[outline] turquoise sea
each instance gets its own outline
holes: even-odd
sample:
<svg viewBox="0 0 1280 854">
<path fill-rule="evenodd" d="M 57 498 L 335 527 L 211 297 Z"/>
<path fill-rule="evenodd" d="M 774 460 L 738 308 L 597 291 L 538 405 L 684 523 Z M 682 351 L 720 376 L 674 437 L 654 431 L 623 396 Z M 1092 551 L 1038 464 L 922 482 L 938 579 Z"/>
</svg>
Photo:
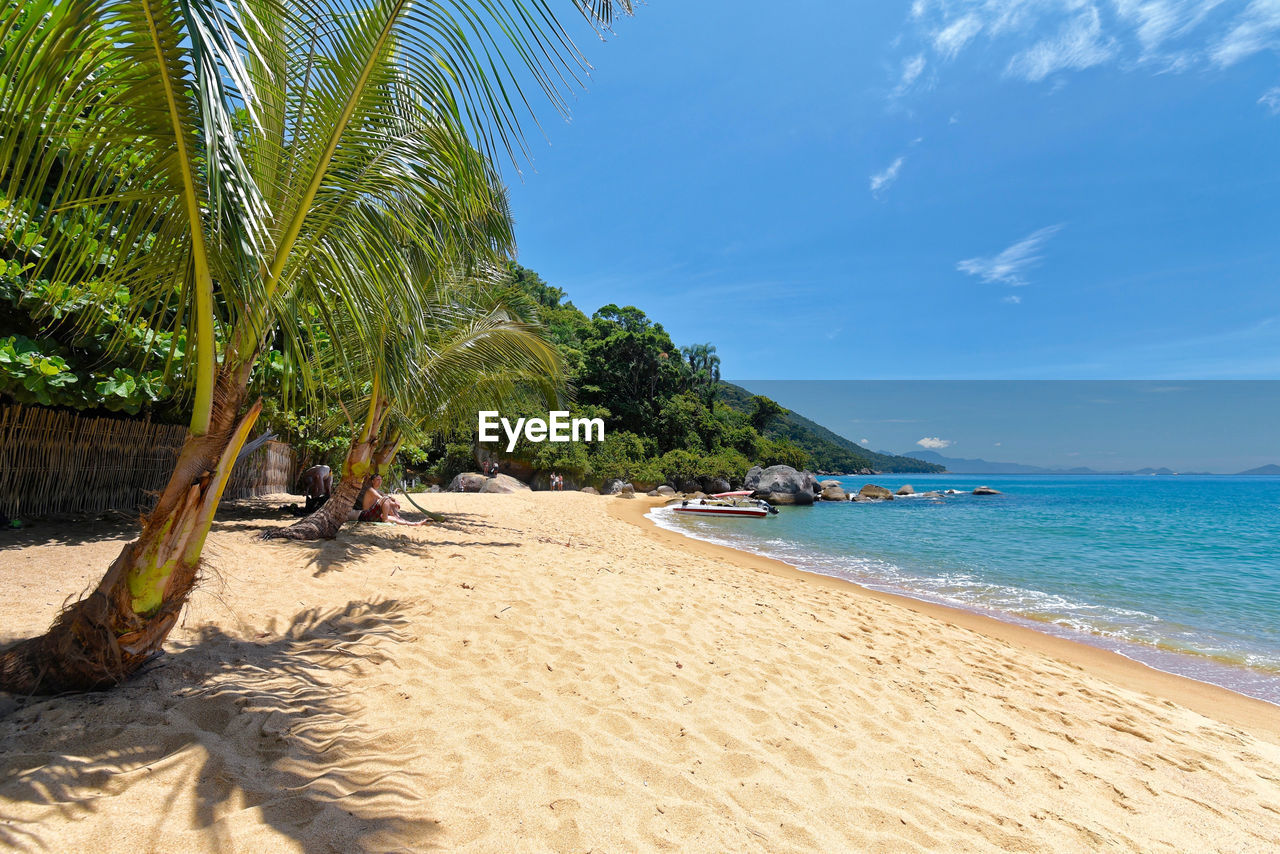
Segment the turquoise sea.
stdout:
<svg viewBox="0 0 1280 854">
<path fill-rule="evenodd" d="M 864 586 L 971 610 L 1117 651 L 1141 662 L 1280 704 L 1280 477 L 1146 476 L 879 475 L 838 478 L 851 493 L 869 481 L 895 490 L 908 482 L 918 491 L 957 489 L 961 493 L 937 499 L 914 497 L 874 503 L 820 502 L 812 508 L 786 507 L 768 520 L 695 518 L 660 508 L 649 514 L 659 525 L 702 539 L 777 558 L 801 569 L 846 579 Z M 971 490 L 983 484 L 1003 492 L 998 496 L 972 496 Z"/>
</svg>

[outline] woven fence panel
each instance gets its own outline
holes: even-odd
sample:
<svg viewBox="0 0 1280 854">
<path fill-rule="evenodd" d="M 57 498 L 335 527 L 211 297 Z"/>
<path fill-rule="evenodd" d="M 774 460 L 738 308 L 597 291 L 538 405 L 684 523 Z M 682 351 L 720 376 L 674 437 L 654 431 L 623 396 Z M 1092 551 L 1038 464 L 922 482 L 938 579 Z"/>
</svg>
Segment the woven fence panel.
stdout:
<svg viewBox="0 0 1280 854">
<path fill-rule="evenodd" d="M 184 426 L 154 424 L 149 421 L 85 416 L 33 406 L 0 406 L 0 512 L 18 518 L 57 514 L 94 514 L 110 509 L 133 511 L 149 508 L 167 483 L 187 431 Z M 231 498 L 286 491 L 293 481 L 294 452 L 286 443 L 270 442 L 238 464 L 223 496 Z"/>
<path fill-rule="evenodd" d="M 246 498 L 269 494 L 290 492 L 296 479 L 296 456 L 292 447 L 284 442 L 268 441 L 265 445 L 238 462 L 224 493 L 225 498 Z"/>
</svg>

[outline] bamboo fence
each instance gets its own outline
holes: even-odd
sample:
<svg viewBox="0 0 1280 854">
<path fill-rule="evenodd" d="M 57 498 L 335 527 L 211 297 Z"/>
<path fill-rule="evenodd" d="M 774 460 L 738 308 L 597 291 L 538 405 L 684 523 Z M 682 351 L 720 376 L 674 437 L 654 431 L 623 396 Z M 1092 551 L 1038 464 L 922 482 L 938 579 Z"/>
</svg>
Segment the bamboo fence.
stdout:
<svg viewBox="0 0 1280 854">
<path fill-rule="evenodd" d="M 31 406 L 0 406 L 0 513 L 18 518 L 60 514 L 95 514 L 111 509 L 133 512 L 148 509 L 168 481 L 186 432 L 184 426 L 154 424 L 149 421 L 94 417 Z M 272 492 L 287 492 L 294 482 L 293 451 L 286 443 L 272 442 L 239 462 L 223 496 L 231 498 L 254 496 Z"/>
</svg>

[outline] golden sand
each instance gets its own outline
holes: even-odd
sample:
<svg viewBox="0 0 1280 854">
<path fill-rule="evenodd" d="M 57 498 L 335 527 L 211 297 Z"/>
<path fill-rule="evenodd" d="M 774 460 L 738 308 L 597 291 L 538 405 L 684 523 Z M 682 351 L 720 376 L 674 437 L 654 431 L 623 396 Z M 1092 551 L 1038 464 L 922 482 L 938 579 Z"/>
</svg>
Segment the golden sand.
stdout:
<svg viewBox="0 0 1280 854">
<path fill-rule="evenodd" d="M 414 529 L 362 525 L 325 544 L 257 541 L 271 501 L 227 507 L 210 538 L 209 570 L 164 658 L 127 686 L 92 696 L 0 701 L 0 846 L 103 852 L 440 850 L 501 851 L 913 851 L 1268 851 L 1280 848 L 1280 710 L 1218 689 L 1156 673 L 1122 658 L 960 613 L 875 594 L 660 531 L 639 517 L 646 503 L 563 492 L 509 495 L 429 495 L 415 499 L 449 521 Z M 62 601 L 96 581 L 131 530 L 43 525 L 0 539 L 0 642 L 42 631 Z"/>
</svg>

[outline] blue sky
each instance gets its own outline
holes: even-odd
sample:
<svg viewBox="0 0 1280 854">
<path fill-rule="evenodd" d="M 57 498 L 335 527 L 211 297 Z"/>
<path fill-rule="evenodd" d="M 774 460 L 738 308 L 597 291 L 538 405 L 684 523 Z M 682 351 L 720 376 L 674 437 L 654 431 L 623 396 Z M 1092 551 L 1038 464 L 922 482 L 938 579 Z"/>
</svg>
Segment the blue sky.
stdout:
<svg viewBox="0 0 1280 854">
<path fill-rule="evenodd" d="M 1231 474 L 1280 461 L 1280 381 L 781 381 L 759 380 L 746 383 L 754 392 L 764 394 L 873 450 L 903 453 L 928 449 L 949 457 L 1020 463 L 1067 469 L 1083 466 L 1104 471 L 1167 467 L 1177 471 Z"/>
<path fill-rule="evenodd" d="M 678 343 L 714 342 L 729 379 L 1190 379 L 1280 378 L 1280 0 L 918 0 L 914 3 L 744 2 L 651 0 L 602 44 L 586 32 L 580 42 L 596 68 L 568 124 L 543 111 L 544 141 L 533 132 L 523 178 L 507 170 L 522 260 L 589 312 L 608 302 L 637 304 L 666 326 Z"/>
</svg>

